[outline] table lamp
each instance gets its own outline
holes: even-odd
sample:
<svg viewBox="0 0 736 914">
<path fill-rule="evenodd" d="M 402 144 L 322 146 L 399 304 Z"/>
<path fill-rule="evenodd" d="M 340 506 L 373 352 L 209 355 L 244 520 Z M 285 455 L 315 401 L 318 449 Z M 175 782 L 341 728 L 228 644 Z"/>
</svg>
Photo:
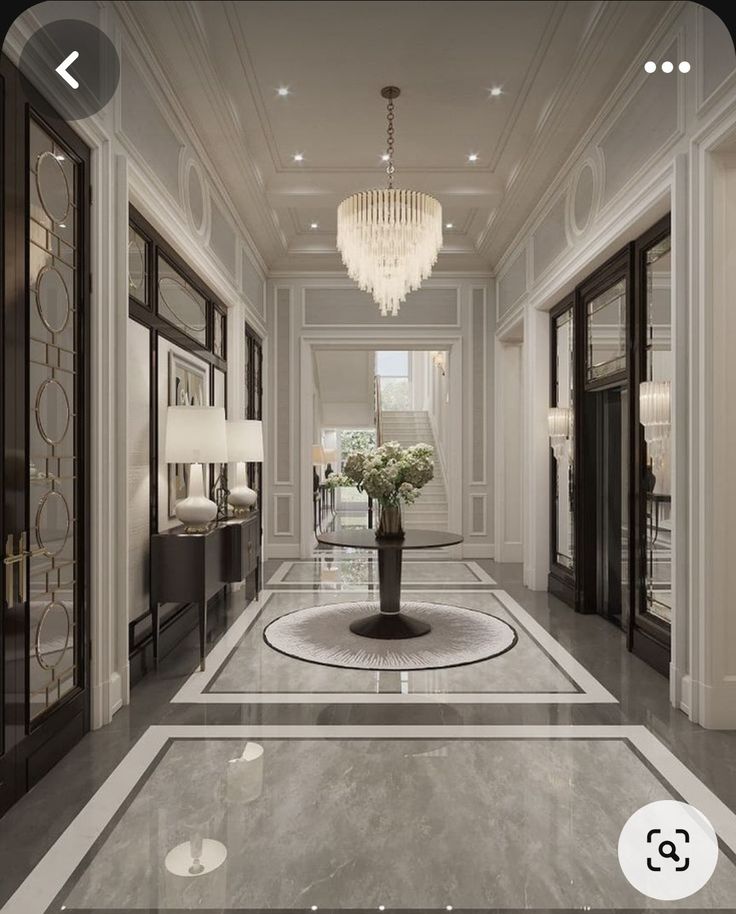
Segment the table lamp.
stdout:
<svg viewBox="0 0 736 914">
<path fill-rule="evenodd" d="M 205 496 L 203 463 L 224 463 L 228 461 L 225 410 L 220 407 L 170 406 L 167 410 L 166 425 L 165 458 L 167 463 L 190 464 L 187 497 L 175 503 L 175 515 L 185 527 L 185 533 L 205 533 L 217 515 L 217 504 Z"/>
<path fill-rule="evenodd" d="M 247 485 L 245 463 L 250 462 L 263 463 L 263 445 L 262 424 L 261 420 L 232 420 L 227 423 L 228 462 L 236 462 L 235 486 L 230 490 L 228 501 L 235 516 L 242 516 L 250 511 L 257 502 L 258 494 Z"/>
</svg>

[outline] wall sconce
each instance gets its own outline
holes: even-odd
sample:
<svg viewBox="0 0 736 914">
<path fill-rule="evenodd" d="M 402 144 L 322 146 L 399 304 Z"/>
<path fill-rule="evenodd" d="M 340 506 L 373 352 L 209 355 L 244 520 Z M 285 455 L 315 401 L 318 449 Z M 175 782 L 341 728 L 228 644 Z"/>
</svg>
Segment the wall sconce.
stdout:
<svg viewBox="0 0 736 914">
<path fill-rule="evenodd" d="M 565 407 L 550 407 L 548 413 L 548 426 L 550 442 L 555 458 L 559 460 L 564 456 L 570 456 L 570 443 L 572 427 L 572 411 Z"/>
<path fill-rule="evenodd" d="M 430 353 L 433 364 L 440 372 L 444 377 L 446 374 L 446 353 L 443 351 L 433 351 Z"/>
<path fill-rule="evenodd" d="M 655 463 L 661 463 L 666 452 L 671 430 L 671 385 L 669 381 L 647 381 L 640 384 L 639 397 L 639 420 L 643 427 L 648 452 Z"/>
</svg>

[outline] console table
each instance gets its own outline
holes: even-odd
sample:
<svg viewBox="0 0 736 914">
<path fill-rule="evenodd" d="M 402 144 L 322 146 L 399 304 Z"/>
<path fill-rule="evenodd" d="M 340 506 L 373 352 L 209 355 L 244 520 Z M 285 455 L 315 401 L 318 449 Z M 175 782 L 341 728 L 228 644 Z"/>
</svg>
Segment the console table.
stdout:
<svg viewBox="0 0 736 914">
<path fill-rule="evenodd" d="M 231 518 L 221 522 L 205 533 L 186 534 L 182 525 L 151 536 L 151 595 L 153 607 L 152 629 L 154 658 L 158 663 L 160 630 L 159 603 L 193 603 L 197 605 L 199 614 L 200 668 L 204 671 L 207 625 L 207 605 L 209 600 L 227 584 L 246 581 L 246 596 L 257 595 L 261 584 L 260 512 L 255 511 L 243 518 Z"/>
<path fill-rule="evenodd" d="M 452 532 L 414 529 L 406 531 L 403 538 L 376 538 L 375 531 L 368 529 L 360 528 L 319 534 L 316 539 L 322 544 L 343 547 L 377 550 L 380 600 L 380 612 L 355 621 L 350 626 L 350 630 L 365 637 L 385 639 L 413 638 L 427 633 L 432 629 L 429 624 L 413 618 L 401 612 L 401 579 L 403 550 L 434 548 L 459 544 L 463 541 L 463 536 Z"/>
</svg>

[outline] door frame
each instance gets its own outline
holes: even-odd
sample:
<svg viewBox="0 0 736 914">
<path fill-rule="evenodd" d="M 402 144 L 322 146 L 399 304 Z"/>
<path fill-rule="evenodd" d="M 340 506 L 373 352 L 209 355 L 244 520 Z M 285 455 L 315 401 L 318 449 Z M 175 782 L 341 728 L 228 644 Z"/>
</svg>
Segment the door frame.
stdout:
<svg viewBox="0 0 736 914">
<path fill-rule="evenodd" d="M 3 378 L 7 390 L 13 384 L 23 384 L 22 410 L 8 417 L 6 395 L 3 399 L 2 449 L 4 505 L 1 518 L 3 555 L 10 527 L 15 535 L 18 522 L 6 529 L 9 487 L 14 491 L 15 513 L 25 531 L 25 547 L 30 546 L 30 502 L 28 480 L 30 403 L 28 368 L 30 363 L 29 314 L 31 303 L 28 245 L 28 222 L 30 215 L 28 163 L 29 124 L 32 117 L 79 161 L 78 197 L 79 269 L 76 279 L 75 307 L 82 315 L 75 328 L 78 367 L 75 373 L 75 420 L 74 449 L 78 479 L 75 488 L 75 573 L 81 581 L 75 598 L 80 602 L 74 648 L 81 686 L 30 722 L 28 651 L 30 618 L 27 600 L 15 600 L 21 580 L 28 595 L 29 562 L 20 561 L 18 574 L 14 565 L 3 565 L 3 585 L 12 574 L 12 602 L 3 613 L 3 632 L 16 628 L 8 643 L 3 637 L 3 660 L 13 651 L 15 676 L 4 669 L 5 693 L 24 695 L 22 712 L 17 708 L 10 727 L 4 727 L 3 780 L 11 788 L 0 796 L 0 804 L 11 803 L 34 785 L 90 728 L 91 710 L 91 572 L 90 549 L 91 442 L 89 417 L 91 364 L 90 350 L 91 236 L 90 187 L 91 149 L 63 120 L 51 122 L 39 112 L 49 103 L 21 79 L 18 70 L 4 54 L 0 60 L 3 82 L 4 189 L 12 188 L 12 201 L 3 196 Z M 13 480 L 6 478 L 5 447 L 13 447 L 24 456 L 14 461 L 17 471 Z"/>
</svg>

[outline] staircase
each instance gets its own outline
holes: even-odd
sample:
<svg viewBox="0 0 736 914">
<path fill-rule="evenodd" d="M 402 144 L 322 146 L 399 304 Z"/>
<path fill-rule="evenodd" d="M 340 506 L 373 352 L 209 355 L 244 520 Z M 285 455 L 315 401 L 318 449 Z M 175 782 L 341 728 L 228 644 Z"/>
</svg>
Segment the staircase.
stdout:
<svg viewBox="0 0 736 914">
<path fill-rule="evenodd" d="M 422 489 L 416 503 L 402 506 L 402 517 L 404 529 L 429 529 L 448 530 L 448 507 L 446 489 L 439 460 L 435 451 L 434 478 Z M 427 411 L 381 411 L 381 434 L 383 444 L 393 440 L 405 447 L 419 443 L 424 443 L 436 447 Z"/>
</svg>

